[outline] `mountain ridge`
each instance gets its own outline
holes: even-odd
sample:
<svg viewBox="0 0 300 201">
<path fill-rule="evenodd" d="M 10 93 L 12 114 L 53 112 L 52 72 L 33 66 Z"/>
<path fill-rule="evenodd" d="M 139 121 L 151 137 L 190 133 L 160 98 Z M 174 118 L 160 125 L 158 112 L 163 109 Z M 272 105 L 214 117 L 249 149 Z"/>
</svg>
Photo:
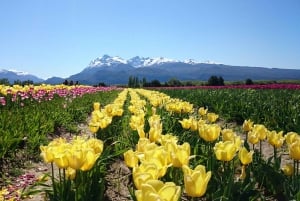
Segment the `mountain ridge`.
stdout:
<svg viewBox="0 0 300 201">
<path fill-rule="evenodd" d="M 15 80 L 19 80 L 23 81 L 30 80 L 36 82 L 51 84 L 60 84 L 65 80 L 73 80 L 74 82 L 78 81 L 80 84 L 95 85 L 102 83 L 109 85 L 127 84 L 130 76 L 135 76 L 142 80 L 144 78 L 148 81 L 157 80 L 161 82 L 165 82 L 173 78 L 184 81 L 206 81 L 213 75 L 218 76 L 222 76 L 225 81 L 243 81 L 247 79 L 258 80 L 300 80 L 300 69 L 294 69 L 272 68 L 264 67 L 236 66 L 210 62 L 199 62 L 193 59 L 179 60 L 162 57 L 153 58 L 136 56 L 126 60 L 118 56 L 103 55 L 102 57 L 98 57 L 93 60 L 80 72 L 65 78 L 54 77 L 44 80 L 28 73 L 22 73 L 14 71 L 0 70 L 0 78 L 8 78 L 11 83 Z"/>
</svg>

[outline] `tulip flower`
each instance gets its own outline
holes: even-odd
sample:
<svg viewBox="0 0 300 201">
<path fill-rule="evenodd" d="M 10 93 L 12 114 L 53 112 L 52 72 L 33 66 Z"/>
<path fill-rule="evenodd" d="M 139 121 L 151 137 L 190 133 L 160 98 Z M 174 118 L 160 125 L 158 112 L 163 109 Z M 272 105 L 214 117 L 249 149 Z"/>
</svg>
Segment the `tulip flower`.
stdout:
<svg viewBox="0 0 300 201">
<path fill-rule="evenodd" d="M 179 120 L 179 122 L 181 125 L 183 129 L 190 129 L 191 125 L 192 124 L 191 119 L 182 119 L 184 120 Z"/>
<path fill-rule="evenodd" d="M 191 123 L 190 130 L 193 131 L 197 131 L 198 129 L 198 122 L 195 118 L 191 117 L 190 120 L 191 118 Z"/>
<path fill-rule="evenodd" d="M 178 201 L 180 197 L 181 193 L 180 194 L 181 190 L 180 186 L 176 186 L 176 184 L 172 182 L 167 182 L 165 183 L 159 180 L 148 180 L 147 182 L 141 185 L 141 189 L 135 191 L 135 196 L 136 194 L 137 201 Z"/>
<path fill-rule="evenodd" d="M 253 122 L 249 119 L 247 120 L 245 120 L 242 126 L 244 131 L 246 132 L 251 131 L 253 126 Z"/>
<path fill-rule="evenodd" d="M 139 160 L 137 154 L 131 149 L 127 151 L 123 154 L 125 163 L 128 167 L 132 168 L 138 165 Z"/>
<path fill-rule="evenodd" d="M 216 121 L 219 117 L 220 116 L 214 113 L 207 113 L 207 120 L 211 123 L 217 122 Z"/>
<path fill-rule="evenodd" d="M 224 129 L 221 131 L 222 137 L 222 141 L 233 141 L 235 136 L 235 132 L 231 129 Z"/>
<path fill-rule="evenodd" d="M 252 129 L 252 132 L 255 132 L 259 139 L 260 140 L 264 140 L 266 137 L 269 131 L 268 130 L 264 125 L 260 124 L 255 124 Z"/>
<path fill-rule="evenodd" d="M 289 154 L 292 159 L 297 160 L 299 161 L 300 159 L 300 140 L 298 140 L 294 142 L 289 146 Z"/>
<path fill-rule="evenodd" d="M 170 134 L 164 134 L 166 135 L 161 135 L 160 142 L 160 144 L 164 146 L 167 142 L 174 142 L 176 144 L 178 141 L 178 137 Z"/>
<path fill-rule="evenodd" d="M 176 146 L 174 151 L 172 152 L 171 153 L 171 160 L 174 167 L 182 167 L 183 165 L 187 165 L 189 164 L 190 154 L 190 144 L 186 142 L 181 145 L 178 145 Z"/>
<path fill-rule="evenodd" d="M 208 109 L 203 108 L 205 107 L 200 107 L 198 110 L 198 114 L 201 116 L 203 116 L 207 114 Z"/>
<path fill-rule="evenodd" d="M 149 149 L 145 151 L 145 156 L 143 160 L 145 163 L 145 161 L 150 163 L 154 163 L 157 167 L 158 171 L 158 178 L 159 178 L 163 177 L 166 173 L 168 166 L 168 158 L 165 156 L 168 154 L 164 147 L 162 146 L 158 146 L 153 149 Z"/>
<path fill-rule="evenodd" d="M 277 133 L 276 131 L 272 131 L 268 133 L 268 142 L 273 146 L 276 148 L 278 148 L 282 146 L 284 142 L 285 138 L 283 136 L 283 131 Z"/>
<path fill-rule="evenodd" d="M 146 183 L 149 180 L 154 179 L 158 179 L 158 178 L 159 173 L 156 164 L 147 162 L 144 162 L 139 165 L 140 166 L 133 167 L 132 173 L 133 179 L 135 186 L 137 189 L 141 189 L 142 188 L 142 184 Z"/>
<path fill-rule="evenodd" d="M 185 191 L 188 196 L 195 197 L 199 197 L 203 196 L 206 192 L 208 183 L 211 177 L 211 171 L 206 172 L 205 167 L 206 166 L 200 165 L 196 166 L 196 167 L 194 170 L 190 169 L 187 165 L 183 165 L 182 168 L 184 175 L 184 183 Z"/>
<path fill-rule="evenodd" d="M 65 172 L 66 176 L 67 179 L 74 180 L 76 176 L 76 170 L 72 168 L 68 167 Z"/>
<path fill-rule="evenodd" d="M 149 138 L 151 142 L 157 142 L 159 141 L 162 134 L 162 123 L 160 123 L 152 127 L 150 127 L 149 134 Z"/>
<path fill-rule="evenodd" d="M 81 168 L 85 161 L 86 160 L 85 157 L 86 154 L 84 153 L 84 149 L 77 148 L 79 149 L 72 148 L 69 152 L 68 156 L 67 154 L 68 160 L 68 167 L 73 168 L 71 169 L 77 170 Z"/>
<path fill-rule="evenodd" d="M 247 165 L 252 162 L 252 158 L 254 153 L 254 151 L 250 150 L 252 151 L 249 151 L 244 147 L 239 150 L 239 154 L 238 155 L 240 160 L 243 165 Z"/>
<path fill-rule="evenodd" d="M 298 133 L 294 132 L 289 132 L 284 136 L 285 138 L 285 140 L 288 145 L 290 145 L 297 140 L 300 140 L 300 135 Z"/>
<path fill-rule="evenodd" d="M 234 142 L 230 141 L 224 141 L 226 142 L 219 141 L 221 142 L 216 143 L 214 147 L 214 151 L 217 159 L 223 161 L 231 161 L 234 157 L 237 150 L 237 149 Z"/>
<path fill-rule="evenodd" d="M 201 138 L 205 139 L 204 140 L 208 142 L 212 142 L 216 140 L 219 136 L 221 131 L 221 127 L 219 125 L 215 124 L 203 124 L 203 125 L 199 127 L 198 131 Z"/>
<path fill-rule="evenodd" d="M 54 149 L 53 151 L 54 147 L 52 146 L 40 146 L 41 154 L 41 156 L 46 163 L 50 163 L 53 162 L 54 158 Z"/>
<path fill-rule="evenodd" d="M 286 176 L 292 176 L 294 173 L 294 168 L 292 164 L 286 164 L 286 165 L 281 168 L 281 169 Z"/>
<path fill-rule="evenodd" d="M 103 141 L 100 140 L 95 138 L 90 138 L 86 143 L 87 147 L 88 147 L 92 148 L 96 155 L 97 154 L 102 154 L 103 150 Z"/>
<path fill-rule="evenodd" d="M 100 154 L 98 153 L 96 154 L 91 148 L 89 151 L 88 149 L 85 156 L 85 160 L 83 164 L 80 169 L 80 170 L 85 171 L 87 171 L 91 169 L 94 165 L 97 159 L 99 158 Z"/>
<path fill-rule="evenodd" d="M 54 162 L 57 166 L 59 168 L 64 169 L 68 167 L 69 165 L 68 154 L 69 152 L 65 150 L 65 151 L 60 152 L 55 154 L 54 158 Z"/>
<path fill-rule="evenodd" d="M 100 110 L 100 103 L 98 102 L 94 102 L 93 105 L 93 109 L 96 110 Z"/>
<path fill-rule="evenodd" d="M 257 133 L 253 131 L 249 131 L 248 133 L 248 137 L 247 138 L 250 143 L 253 144 L 253 145 L 258 143 L 259 142 L 259 138 Z"/>
</svg>

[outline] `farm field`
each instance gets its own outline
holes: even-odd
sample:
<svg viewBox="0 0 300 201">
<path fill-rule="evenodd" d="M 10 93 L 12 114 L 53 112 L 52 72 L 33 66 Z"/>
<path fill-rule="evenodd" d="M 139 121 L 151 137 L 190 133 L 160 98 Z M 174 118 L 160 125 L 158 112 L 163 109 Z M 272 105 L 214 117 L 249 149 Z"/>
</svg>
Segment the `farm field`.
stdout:
<svg viewBox="0 0 300 201">
<path fill-rule="evenodd" d="M 0 139 L 1 147 L 0 152 L 1 182 L 0 200 L 29 200 L 30 196 L 43 192 L 46 200 L 135 200 L 139 201 L 158 200 L 294 200 L 300 200 L 300 178 L 299 171 L 300 149 L 300 110 L 299 102 L 300 90 L 296 88 L 253 88 L 167 89 L 141 89 L 97 88 L 81 86 L 68 87 L 61 86 L 19 87 L 9 88 L 1 86 L 0 103 Z M 42 162 L 50 169 L 44 177 L 36 178 L 23 188 L 11 188 L 14 178 L 21 174 L 28 161 Z M 84 124 L 87 130 L 78 130 L 78 124 Z M 107 192 L 113 189 L 115 196 Z"/>
</svg>

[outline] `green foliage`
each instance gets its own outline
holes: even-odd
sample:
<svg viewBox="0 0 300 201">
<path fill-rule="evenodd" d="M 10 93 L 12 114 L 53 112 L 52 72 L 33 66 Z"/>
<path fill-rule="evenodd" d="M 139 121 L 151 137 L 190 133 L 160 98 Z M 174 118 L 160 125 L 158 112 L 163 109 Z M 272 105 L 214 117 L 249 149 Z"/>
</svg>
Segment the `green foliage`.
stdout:
<svg viewBox="0 0 300 201">
<path fill-rule="evenodd" d="M 209 109 L 209 111 L 219 114 L 228 121 L 235 121 L 240 124 L 246 119 L 250 119 L 256 123 L 260 123 L 263 124 L 271 130 L 281 130 L 285 132 L 291 131 L 300 132 L 300 106 L 299 102 L 300 90 L 277 89 L 264 89 L 262 90 L 248 89 L 192 89 L 190 90 L 159 90 L 175 98 L 180 98 L 188 101 L 199 107 L 203 106 Z"/>
</svg>

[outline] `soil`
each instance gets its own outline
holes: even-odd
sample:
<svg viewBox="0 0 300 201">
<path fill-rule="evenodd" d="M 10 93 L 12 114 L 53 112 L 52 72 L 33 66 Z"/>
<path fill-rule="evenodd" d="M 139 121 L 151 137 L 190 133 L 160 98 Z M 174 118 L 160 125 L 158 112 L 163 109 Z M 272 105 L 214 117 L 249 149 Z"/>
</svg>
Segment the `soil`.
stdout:
<svg viewBox="0 0 300 201">
<path fill-rule="evenodd" d="M 128 187 L 132 186 L 131 175 L 131 171 L 125 164 L 122 160 L 117 160 L 110 165 L 106 179 L 108 182 L 106 187 L 105 196 L 105 200 L 112 201 L 127 201 L 132 200 L 130 197 L 130 193 Z M 11 186 L 12 188 L 21 189 L 22 186 L 30 185 L 36 181 L 36 179 L 46 174 L 50 174 L 51 166 L 42 162 L 29 162 L 26 169 L 23 170 L 24 174 L 14 179 Z M 273 155 L 273 149 L 267 142 L 263 142 L 262 151 L 263 155 L 267 158 Z M 21 200 L 28 201 L 45 201 L 45 196 L 43 192 L 38 194 Z M 90 132 L 88 128 L 87 123 L 78 125 L 81 134 L 89 134 Z M 66 132 L 59 133 L 59 137 L 65 137 L 70 138 L 71 134 Z M 288 163 L 288 155 L 284 156 L 283 155 L 282 164 Z M 226 124 L 227 128 L 238 126 L 235 124 Z M 187 198 L 183 197 L 182 200 L 188 200 Z"/>
</svg>

